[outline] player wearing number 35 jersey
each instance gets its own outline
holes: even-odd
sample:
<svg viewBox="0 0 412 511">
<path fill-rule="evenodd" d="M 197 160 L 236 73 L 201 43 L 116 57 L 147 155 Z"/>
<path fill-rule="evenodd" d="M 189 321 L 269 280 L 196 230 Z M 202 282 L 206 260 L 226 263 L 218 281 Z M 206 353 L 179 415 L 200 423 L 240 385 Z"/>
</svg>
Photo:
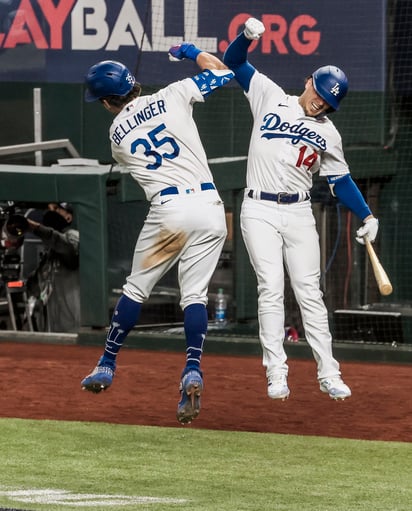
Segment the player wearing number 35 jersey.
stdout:
<svg viewBox="0 0 412 511">
<path fill-rule="evenodd" d="M 151 204 L 149 212 L 136 243 L 131 270 L 113 314 L 103 354 L 94 370 L 80 383 L 85 390 L 99 392 L 110 386 L 115 372 L 117 355 L 127 335 L 138 321 L 142 305 L 149 297 L 154 286 L 173 265 L 177 264 L 186 339 L 186 359 L 180 379 L 180 399 L 177 409 L 177 419 L 182 423 L 189 423 L 199 415 L 203 380 L 200 364 L 208 324 L 207 305 L 208 285 L 219 259 L 226 236 L 226 223 L 223 203 L 216 189 L 192 114 L 194 103 L 203 101 L 214 90 L 228 82 L 234 75 L 216 57 L 196 49 L 193 45 L 182 45 L 171 49 L 171 58 L 185 58 L 186 54 L 195 60 L 203 71 L 197 75 L 172 84 L 151 95 L 141 97 L 141 88 L 127 68 L 121 62 L 103 61 L 91 67 L 86 77 L 86 101 L 99 100 L 105 108 L 115 115 L 109 134 L 113 158 L 128 170 L 142 188 Z"/>
<path fill-rule="evenodd" d="M 249 102 L 254 121 L 251 136 L 247 168 L 247 186 L 241 212 L 241 227 L 243 236 L 258 283 L 258 314 L 264 366 L 266 370 L 269 398 L 286 399 L 290 393 L 287 382 L 288 368 L 284 345 L 284 267 L 286 268 L 301 312 L 306 339 L 312 349 L 317 365 L 317 376 L 321 390 L 334 399 L 345 399 L 351 395 L 350 389 L 342 380 L 339 364 L 332 355 L 332 345 L 327 313 L 320 288 L 320 253 L 318 237 L 310 201 L 313 174 L 318 172 L 328 180 L 332 193 L 364 222 L 357 232 L 357 240 L 364 244 L 364 235 L 374 242 L 378 229 L 378 223 L 351 177 L 342 150 L 341 137 L 327 114 L 337 110 L 348 89 L 348 82 L 344 72 L 335 66 L 329 65 L 317 69 L 306 81 L 304 90 L 299 97 L 287 95 L 281 87 L 255 69 L 247 59 L 248 48 L 253 40 L 257 40 L 263 35 L 265 27 L 258 19 L 249 18 L 242 33 L 228 46 L 223 61 L 233 71 Z"/>
</svg>

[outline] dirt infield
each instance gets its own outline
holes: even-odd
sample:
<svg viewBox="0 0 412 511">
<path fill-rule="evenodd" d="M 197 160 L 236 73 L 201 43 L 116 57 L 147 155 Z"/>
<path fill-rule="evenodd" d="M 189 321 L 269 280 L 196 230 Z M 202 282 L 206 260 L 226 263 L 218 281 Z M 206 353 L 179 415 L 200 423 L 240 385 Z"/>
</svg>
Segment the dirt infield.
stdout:
<svg viewBox="0 0 412 511">
<path fill-rule="evenodd" d="M 0 417 L 87 421 L 160 426 L 297 434 L 375 440 L 412 442 L 412 412 L 411 387 L 412 365 L 353 363 L 343 362 L 341 368 L 346 381 L 352 388 L 353 396 L 343 402 L 335 402 L 318 390 L 314 360 L 289 360 L 289 384 L 292 394 L 287 402 L 271 401 L 266 395 L 266 382 L 260 357 L 204 355 L 203 364 L 205 383 L 201 415 L 190 425 L 182 426 L 174 419 L 178 397 L 178 382 L 184 359 L 184 354 L 124 349 L 118 357 L 118 369 L 113 386 L 105 392 L 95 395 L 81 390 L 80 381 L 94 366 L 103 349 L 93 347 L 1 342 L 0 350 Z"/>
</svg>

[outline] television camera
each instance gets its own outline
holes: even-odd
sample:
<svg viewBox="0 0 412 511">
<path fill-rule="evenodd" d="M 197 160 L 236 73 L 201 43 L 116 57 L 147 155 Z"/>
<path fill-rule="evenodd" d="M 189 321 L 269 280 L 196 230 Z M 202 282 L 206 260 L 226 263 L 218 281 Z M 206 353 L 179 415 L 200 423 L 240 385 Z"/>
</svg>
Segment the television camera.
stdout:
<svg viewBox="0 0 412 511">
<path fill-rule="evenodd" d="M 0 279 L 5 283 L 19 279 L 21 272 L 21 263 L 20 248 L 23 244 L 25 232 L 28 230 L 28 223 L 21 209 L 13 203 L 7 203 L 7 205 L 0 205 Z"/>
<path fill-rule="evenodd" d="M 31 319 L 29 313 L 25 284 L 22 278 L 23 268 L 23 263 L 21 247 L 24 241 L 24 236 L 29 227 L 28 221 L 24 215 L 24 210 L 22 206 L 9 202 L 5 204 L 0 203 L 0 298 L 3 297 L 3 304 L 7 305 L 7 310 L 11 325 L 14 330 L 23 328 L 23 323 L 27 322 L 30 330 L 33 330 Z M 25 320 L 20 317 L 19 310 L 23 310 L 23 317 Z"/>
</svg>

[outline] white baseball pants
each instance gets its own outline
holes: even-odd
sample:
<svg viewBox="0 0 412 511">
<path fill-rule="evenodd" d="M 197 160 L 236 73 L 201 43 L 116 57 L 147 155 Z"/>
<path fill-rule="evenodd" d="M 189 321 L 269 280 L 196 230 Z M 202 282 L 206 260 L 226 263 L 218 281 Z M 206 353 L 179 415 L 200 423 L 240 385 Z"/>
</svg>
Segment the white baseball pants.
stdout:
<svg viewBox="0 0 412 511">
<path fill-rule="evenodd" d="M 142 303 L 148 299 L 153 288 L 160 279 L 174 264 L 178 263 L 178 276 L 181 298 L 180 304 L 183 309 L 190 304 L 197 303 L 208 304 L 208 286 L 219 259 L 227 233 L 224 206 L 216 190 L 198 191 L 193 193 L 159 196 L 152 200 L 149 212 L 138 238 L 135 248 L 131 271 L 123 288 L 125 294 L 131 299 Z"/>
<path fill-rule="evenodd" d="M 332 356 L 332 341 L 328 321 L 328 316 L 320 288 L 320 254 L 319 239 L 310 201 L 291 204 L 279 204 L 269 201 L 253 199 L 245 196 L 241 211 L 241 230 L 249 256 L 257 277 L 258 287 L 258 306 L 259 334 L 263 352 L 263 365 L 266 369 L 266 374 L 288 374 L 287 357 L 284 348 L 284 324 L 285 320 L 284 303 L 284 265 L 288 272 L 293 290 L 301 313 L 306 339 L 310 346 L 317 364 L 317 375 L 318 379 L 340 375 L 339 364 Z"/>
</svg>

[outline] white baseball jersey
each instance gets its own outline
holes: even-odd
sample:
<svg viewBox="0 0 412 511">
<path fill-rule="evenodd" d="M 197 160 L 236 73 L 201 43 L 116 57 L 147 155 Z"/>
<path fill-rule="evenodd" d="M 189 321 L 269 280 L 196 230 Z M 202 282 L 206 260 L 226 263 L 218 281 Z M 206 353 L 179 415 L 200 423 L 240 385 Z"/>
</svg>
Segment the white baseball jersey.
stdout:
<svg viewBox="0 0 412 511">
<path fill-rule="evenodd" d="M 170 85 L 156 93 L 134 99 L 115 118 L 110 129 L 110 136 L 113 158 L 127 168 L 143 189 L 149 201 L 163 189 L 172 186 L 181 186 L 189 188 L 203 182 L 212 182 L 213 178 L 207 162 L 207 158 L 200 139 L 197 128 L 192 116 L 193 103 L 205 101 L 200 90 L 190 77 Z"/>
<path fill-rule="evenodd" d="M 350 173 L 343 154 L 341 137 L 331 120 L 326 116 L 319 119 L 305 116 L 303 109 L 298 102 L 298 97 L 287 95 L 283 89 L 267 77 L 256 70 L 251 79 L 249 91 L 245 95 L 249 101 L 254 120 L 249 151 L 247 174 L 247 188 L 270 192 L 290 192 L 309 191 L 312 187 L 312 175 L 320 170 L 320 175 L 342 175 Z"/>
<path fill-rule="evenodd" d="M 112 153 L 115 160 L 126 167 L 145 192 L 146 197 L 152 204 L 136 243 L 131 271 L 123 288 L 125 295 L 141 304 L 147 300 L 154 286 L 174 264 L 178 263 L 178 275 L 182 309 L 193 303 L 207 304 L 208 284 L 217 265 L 226 235 L 224 204 L 213 184 L 213 179 L 192 113 L 194 102 L 204 102 L 204 97 L 194 79 L 188 78 L 181 81 L 173 83 L 154 94 L 137 98 L 128 103 L 115 118 L 110 129 Z M 176 191 L 164 195 L 158 192 L 173 187 Z M 208 188 L 202 188 L 201 184 L 208 184 Z"/>
</svg>

